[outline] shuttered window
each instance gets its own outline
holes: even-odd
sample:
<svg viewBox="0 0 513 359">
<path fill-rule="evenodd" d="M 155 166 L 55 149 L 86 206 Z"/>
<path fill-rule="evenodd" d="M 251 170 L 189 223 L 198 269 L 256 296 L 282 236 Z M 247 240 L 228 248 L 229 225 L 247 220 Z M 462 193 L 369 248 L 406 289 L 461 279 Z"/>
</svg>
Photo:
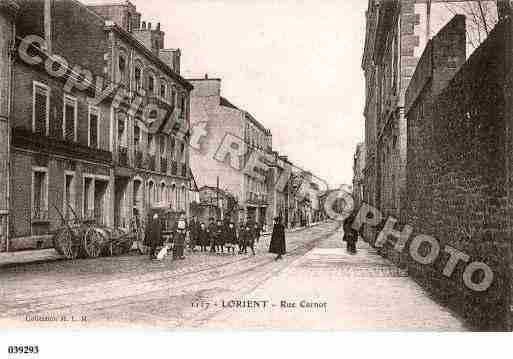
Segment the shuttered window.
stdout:
<svg viewBox="0 0 513 359">
<path fill-rule="evenodd" d="M 89 112 L 89 146 L 93 148 L 98 148 L 99 146 L 99 130 L 98 132 L 100 118 L 99 117 L 99 112 L 98 108 L 92 107 L 90 107 Z"/>
<path fill-rule="evenodd" d="M 43 135 L 47 135 L 49 108 L 49 89 L 42 85 L 35 84 L 33 91 L 33 131 L 38 134 Z"/>
<path fill-rule="evenodd" d="M 63 138 L 67 141 L 76 141 L 76 136 L 75 136 L 77 108 L 77 100 L 71 96 L 65 95 L 64 98 L 63 133 Z"/>
</svg>

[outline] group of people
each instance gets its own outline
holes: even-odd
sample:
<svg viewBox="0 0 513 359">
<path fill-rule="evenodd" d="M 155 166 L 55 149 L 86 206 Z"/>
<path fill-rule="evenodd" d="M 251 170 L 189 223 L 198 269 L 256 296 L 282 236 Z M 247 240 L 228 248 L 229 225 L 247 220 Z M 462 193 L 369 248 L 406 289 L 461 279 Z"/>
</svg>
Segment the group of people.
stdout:
<svg viewBox="0 0 513 359">
<path fill-rule="evenodd" d="M 184 253 L 186 245 L 187 231 L 189 234 L 189 248 L 192 252 L 196 252 L 199 246 L 201 252 L 205 252 L 213 254 L 221 255 L 225 253 L 233 255 L 237 254 L 248 254 L 248 250 L 251 250 L 252 255 L 256 255 L 255 250 L 255 244 L 258 243 L 262 234 L 262 226 L 254 222 L 249 222 L 243 223 L 237 228 L 234 222 L 229 221 L 225 222 L 211 218 L 208 226 L 204 223 L 198 221 L 197 217 L 193 217 L 192 221 L 187 225 L 184 220 L 178 222 L 172 238 L 173 259 L 185 259 Z M 151 259 L 157 259 L 157 248 L 164 246 L 163 250 L 168 250 L 162 237 L 162 225 L 158 215 L 159 214 L 155 214 L 146 229 L 145 238 L 145 243 L 149 248 L 149 254 Z M 279 255 L 275 258 L 280 260 L 286 251 L 285 240 L 285 230 L 280 218 L 276 218 L 274 225 L 269 252 Z"/>
<path fill-rule="evenodd" d="M 212 217 L 208 226 L 201 222 L 194 216 L 189 226 L 190 240 L 189 244 L 191 251 L 195 251 L 199 246 L 201 252 L 209 252 L 215 254 L 221 254 L 225 253 L 225 248 L 227 254 L 236 254 L 236 249 L 239 254 L 247 254 L 250 248 L 252 253 L 255 256 L 255 243 L 259 242 L 261 236 L 262 228 L 261 224 L 248 222 L 240 225 L 238 230 L 234 222 L 224 222 L 218 219 L 217 224 Z"/>
</svg>

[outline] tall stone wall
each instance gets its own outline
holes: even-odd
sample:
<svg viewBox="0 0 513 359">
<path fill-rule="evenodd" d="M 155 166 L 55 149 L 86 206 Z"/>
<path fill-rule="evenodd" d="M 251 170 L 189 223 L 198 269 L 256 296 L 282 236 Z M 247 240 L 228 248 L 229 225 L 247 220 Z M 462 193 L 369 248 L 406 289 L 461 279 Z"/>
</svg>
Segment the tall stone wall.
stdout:
<svg viewBox="0 0 513 359">
<path fill-rule="evenodd" d="M 486 41 L 477 49 L 443 90 L 441 84 L 451 72 L 449 60 L 454 59 L 447 51 L 455 51 L 455 46 L 440 46 L 439 54 L 432 54 L 434 74 L 441 59 L 446 58 L 445 71 L 438 71 L 439 77 L 435 78 L 432 73 L 427 87 L 423 87 L 421 91 L 410 86 L 409 93 L 419 93 L 408 113 L 410 139 L 408 165 L 408 194 L 412 200 L 408 215 L 414 230 L 412 238 L 419 233 L 435 237 L 443 248 L 454 248 L 468 256 L 467 260 L 484 262 L 492 269 L 494 276 L 491 286 L 483 292 L 472 291 L 464 282 L 464 261 L 460 261 L 450 275 L 443 274 L 450 256 L 446 250 L 442 250 L 436 260 L 429 264 L 420 264 L 407 255 L 404 259 L 411 274 L 437 296 L 452 305 L 472 323 L 485 330 L 509 329 L 510 318 L 511 276 L 511 221 L 509 177 L 510 152 L 506 147 L 511 141 L 510 135 L 512 109 L 507 100 L 512 98 L 512 45 L 511 36 L 513 29 L 511 21 L 504 21 L 497 26 Z"/>
</svg>

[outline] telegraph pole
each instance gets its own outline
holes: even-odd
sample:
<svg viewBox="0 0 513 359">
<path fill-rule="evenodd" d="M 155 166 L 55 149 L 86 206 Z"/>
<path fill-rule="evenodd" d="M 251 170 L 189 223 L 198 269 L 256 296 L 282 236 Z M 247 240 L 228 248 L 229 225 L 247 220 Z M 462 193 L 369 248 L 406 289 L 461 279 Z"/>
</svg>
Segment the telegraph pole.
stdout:
<svg viewBox="0 0 513 359">
<path fill-rule="evenodd" d="M 219 193 L 220 185 L 219 176 L 217 176 L 216 193 L 216 205 L 219 211 L 220 215 L 221 216 L 217 219 L 223 219 L 222 216 L 222 211 L 220 207 L 219 200 Z"/>
</svg>

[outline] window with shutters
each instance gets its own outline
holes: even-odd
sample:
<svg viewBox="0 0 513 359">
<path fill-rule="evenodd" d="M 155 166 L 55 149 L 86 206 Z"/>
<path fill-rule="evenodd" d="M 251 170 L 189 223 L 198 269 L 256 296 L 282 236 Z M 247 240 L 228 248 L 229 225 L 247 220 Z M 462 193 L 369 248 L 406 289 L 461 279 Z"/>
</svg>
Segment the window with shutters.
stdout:
<svg viewBox="0 0 513 359">
<path fill-rule="evenodd" d="M 33 168 L 32 187 L 32 219 L 35 221 L 44 221 L 48 220 L 48 168 Z"/>
<path fill-rule="evenodd" d="M 167 86 L 165 82 L 165 80 L 161 79 L 160 92 L 160 97 L 164 99 L 166 99 L 167 95 Z"/>
<path fill-rule="evenodd" d="M 89 114 L 88 133 L 89 137 L 88 138 L 88 143 L 89 147 L 96 148 L 100 148 L 99 144 L 100 112 L 97 107 L 89 106 Z"/>
<path fill-rule="evenodd" d="M 171 102 L 173 106 L 176 106 L 177 92 L 175 87 L 173 85 L 171 93 Z"/>
<path fill-rule="evenodd" d="M 76 98 L 68 95 L 64 95 L 63 116 L 63 138 L 67 141 L 76 141 L 77 117 L 77 102 Z"/>
<path fill-rule="evenodd" d="M 138 151 L 140 150 L 141 135 L 141 131 L 140 128 L 138 124 L 135 124 L 134 127 L 134 146 L 137 152 Z M 141 120 L 136 119 L 136 122 Z"/>
<path fill-rule="evenodd" d="M 127 68 L 125 56 L 122 54 L 120 54 L 118 61 L 119 78 L 120 82 L 125 83 L 127 82 L 127 75 L 126 77 L 127 72 Z"/>
<path fill-rule="evenodd" d="M 175 150 L 176 142 L 174 137 L 171 137 L 170 140 L 170 145 L 169 152 L 170 150 L 172 160 L 175 160 Z"/>
<path fill-rule="evenodd" d="M 117 114 L 118 146 L 126 148 L 127 146 L 128 141 L 127 120 L 126 114 L 120 112 Z"/>
<path fill-rule="evenodd" d="M 64 203 L 63 210 L 64 218 L 69 221 L 74 218 L 75 212 L 75 174 L 70 172 L 65 173 L 64 194 Z"/>
<path fill-rule="evenodd" d="M 166 150 L 166 142 L 167 138 L 165 136 L 161 136 L 163 137 L 160 137 L 160 152 L 162 157 L 164 157 Z"/>
<path fill-rule="evenodd" d="M 136 90 L 139 91 L 142 89 L 142 71 L 140 67 L 136 67 L 134 71 L 135 87 Z"/>
<path fill-rule="evenodd" d="M 33 132 L 42 135 L 48 135 L 49 126 L 49 122 L 50 92 L 49 87 L 43 84 L 38 83 L 34 83 L 33 88 L 33 115 L 32 128 Z"/>
<path fill-rule="evenodd" d="M 154 155 L 156 151 L 155 141 L 155 137 L 153 134 L 149 134 L 148 137 L 148 151 L 150 155 Z"/>
<path fill-rule="evenodd" d="M 151 73 L 148 77 L 148 90 L 150 94 L 151 95 L 155 94 L 155 79 Z"/>
</svg>

